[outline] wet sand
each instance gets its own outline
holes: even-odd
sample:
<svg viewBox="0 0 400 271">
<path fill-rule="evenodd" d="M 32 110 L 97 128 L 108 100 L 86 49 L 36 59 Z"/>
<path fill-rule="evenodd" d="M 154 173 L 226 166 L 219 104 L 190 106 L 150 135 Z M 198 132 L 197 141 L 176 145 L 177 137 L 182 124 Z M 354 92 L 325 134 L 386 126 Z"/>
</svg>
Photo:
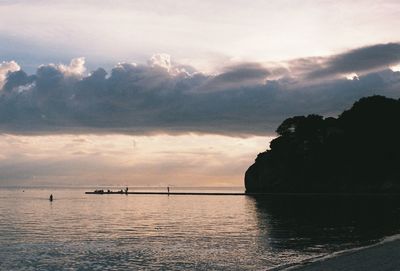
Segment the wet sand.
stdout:
<svg viewBox="0 0 400 271">
<path fill-rule="evenodd" d="M 400 270 L 400 240 L 391 241 L 383 243 L 370 247 L 364 249 L 346 252 L 333 257 L 327 258 L 301 266 L 293 267 L 284 270 L 297 271 L 365 271 L 369 270 L 376 271 L 396 271 Z"/>
</svg>

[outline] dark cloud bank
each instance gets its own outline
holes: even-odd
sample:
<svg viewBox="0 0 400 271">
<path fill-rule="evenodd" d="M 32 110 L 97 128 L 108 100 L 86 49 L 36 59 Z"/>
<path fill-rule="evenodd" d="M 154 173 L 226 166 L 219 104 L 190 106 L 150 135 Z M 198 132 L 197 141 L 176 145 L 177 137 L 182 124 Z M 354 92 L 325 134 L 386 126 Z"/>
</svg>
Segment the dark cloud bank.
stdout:
<svg viewBox="0 0 400 271">
<path fill-rule="evenodd" d="M 400 43 L 390 43 L 371 46 L 357 49 L 333 56 L 298 59 L 270 67 L 254 63 L 244 63 L 226 68 L 219 75 L 208 75 L 197 71 L 193 68 L 172 63 L 166 55 L 155 55 L 147 65 L 119 64 L 108 73 L 102 68 L 95 70 L 88 75 L 84 75 L 83 59 L 74 59 L 69 66 L 57 65 L 45 65 L 38 68 L 35 74 L 29 75 L 15 67 L 17 63 L 3 62 L 0 67 L 0 72 L 3 70 L 3 81 L 0 73 L 0 119 L 0 132 L 21 134 L 30 133 L 42 134 L 51 133 L 110 133 L 114 132 L 136 134 L 200 132 L 232 135 L 271 134 L 280 122 L 289 116 L 316 113 L 328 116 L 335 114 L 350 106 L 354 101 L 364 96 L 379 94 L 398 98 L 400 94 L 400 73 L 392 71 L 389 67 L 400 63 Z M 357 73 L 357 77 L 352 80 L 346 79 L 345 74 Z M 6 69 L 15 71 L 5 73 Z"/>
</svg>

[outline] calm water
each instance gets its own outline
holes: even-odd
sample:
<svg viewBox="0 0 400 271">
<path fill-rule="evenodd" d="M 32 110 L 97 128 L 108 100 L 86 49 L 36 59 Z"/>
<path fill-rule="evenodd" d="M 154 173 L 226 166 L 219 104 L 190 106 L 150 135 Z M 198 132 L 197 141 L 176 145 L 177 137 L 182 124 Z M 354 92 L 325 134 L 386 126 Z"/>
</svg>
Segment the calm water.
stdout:
<svg viewBox="0 0 400 271">
<path fill-rule="evenodd" d="M 84 195 L 85 189 L 32 189 L 2 188 L 0 192 L 0 270 L 195 270 L 261 270 L 325 254 L 334 251 L 369 244 L 389 235 L 398 233 L 400 228 L 400 201 L 387 197 L 359 198 L 316 196 L 281 196 L 258 198 L 246 196 L 164 196 L 124 195 Z M 55 198 L 52 203 L 47 200 L 52 192 Z"/>
</svg>

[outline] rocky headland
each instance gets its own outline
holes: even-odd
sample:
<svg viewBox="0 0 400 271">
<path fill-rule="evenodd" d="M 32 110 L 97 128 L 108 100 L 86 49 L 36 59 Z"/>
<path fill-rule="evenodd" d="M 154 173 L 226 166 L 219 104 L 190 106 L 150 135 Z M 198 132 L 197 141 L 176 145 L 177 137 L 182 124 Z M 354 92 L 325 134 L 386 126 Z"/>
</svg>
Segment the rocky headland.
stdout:
<svg viewBox="0 0 400 271">
<path fill-rule="evenodd" d="M 380 96 L 371 96 L 359 100 L 349 109 L 340 114 L 337 118 L 329 117 L 325 118 L 319 115 L 297 116 L 285 120 L 276 130 L 278 135 L 270 144 L 270 148 L 257 156 L 254 164 L 250 166 L 245 175 L 245 185 L 247 193 L 400 193 L 400 100 L 393 99 Z"/>
</svg>

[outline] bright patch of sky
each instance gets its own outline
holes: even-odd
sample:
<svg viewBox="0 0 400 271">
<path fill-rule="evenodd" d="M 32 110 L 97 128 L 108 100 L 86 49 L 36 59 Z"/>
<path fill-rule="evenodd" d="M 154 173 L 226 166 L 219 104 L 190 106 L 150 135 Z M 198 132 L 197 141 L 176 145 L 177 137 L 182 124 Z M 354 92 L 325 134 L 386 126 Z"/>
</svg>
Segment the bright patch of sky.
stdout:
<svg viewBox="0 0 400 271">
<path fill-rule="evenodd" d="M 21 1 L 0 1 L 0 34 L 2 42 L 0 58 L 4 60 L 15 60 L 24 66 L 32 67 L 44 63 L 65 61 L 77 56 L 87 56 L 89 68 L 100 66 L 111 66 L 120 61 L 143 62 L 155 53 L 167 53 L 173 56 L 178 62 L 192 65 L 204 71 L 210 71 L 224 63 L 239 61 L 277 61 L 316 55 L 326 55 L 357 47 L 378 43 L 393 42 L 393 38 L 400 37 L 400 21 L 398 17 L 399 1 L 319 1 L 279 0 L 267 1 L 223 0 L 215 1 L 141 0 L 137 1 L 119 0 L 114 1 L 98 0 L 79 1 L 75 0 L 63 1 L 44 0 L 38 1 L 19 0 Z"/>
<path fill-rule="evenodd" d="M 264 137 L 235 138 L 215 135 L 200 135 L 190 134 L 178 136 L 161 135 L 153 136 L 101 135 L 65 135 L 43 136 L 16 136 L 2 134 L 0 138 L 0 147 L 2 151 L 0 158 L 0 186 L 59 185 L 79 185 L 164 186 L 168 185 L 183 186 L 242 186 L 244 173 L 247 168 L 254 160 L 257 154 L 268 146 L 270 138 Z"/>
</svg>

